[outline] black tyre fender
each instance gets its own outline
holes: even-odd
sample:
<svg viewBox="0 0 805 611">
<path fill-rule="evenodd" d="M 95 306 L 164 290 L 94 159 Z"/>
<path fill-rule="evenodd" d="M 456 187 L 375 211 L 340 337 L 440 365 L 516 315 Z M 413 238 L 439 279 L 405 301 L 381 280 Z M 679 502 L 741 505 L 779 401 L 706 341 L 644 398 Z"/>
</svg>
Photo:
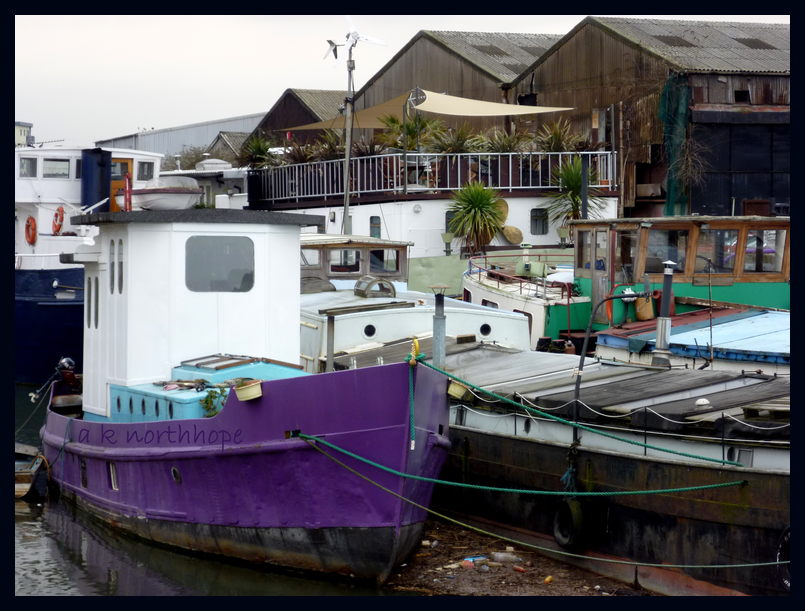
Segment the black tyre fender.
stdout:
<svg viewBox="0 0 805 611">
<path fill-rule="evenodd" d="M 554 516 L 553 533 L 555 541 L 561 546 L 570 549 L 576 548 L 582 543 L 584 523 L 582 505 L 580 501 L 575 499 L 562 499 L 557 505 Z"/>
</svg>

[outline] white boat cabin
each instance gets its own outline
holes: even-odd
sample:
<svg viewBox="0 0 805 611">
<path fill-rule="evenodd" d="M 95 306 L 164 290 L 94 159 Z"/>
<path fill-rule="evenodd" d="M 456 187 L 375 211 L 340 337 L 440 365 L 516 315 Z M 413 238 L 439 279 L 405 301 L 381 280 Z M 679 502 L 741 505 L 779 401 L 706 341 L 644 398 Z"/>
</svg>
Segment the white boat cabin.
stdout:
<svg viewBox="0 0 805 611">
<path fill-rule="evenodd" d="M 207 355 L 220 354 L 252 355 L 298 365 L 300 352 L 299 241 L 300 227 L 319 221 L 318 217 L 259 211 L 192 209 L 176 211 L 109 212 L 83 216 L 73 221 L 98 226 L 100 232 L 93 245 L 81 246 L 76 253 L 61 256 L 65 262 L 85 265 L 84 352 L 83 412 L 107 418 L 110 414 L 110 387 L 135 385 L 170 379 L 171 371 L 178 364 Z"/>
</svg>

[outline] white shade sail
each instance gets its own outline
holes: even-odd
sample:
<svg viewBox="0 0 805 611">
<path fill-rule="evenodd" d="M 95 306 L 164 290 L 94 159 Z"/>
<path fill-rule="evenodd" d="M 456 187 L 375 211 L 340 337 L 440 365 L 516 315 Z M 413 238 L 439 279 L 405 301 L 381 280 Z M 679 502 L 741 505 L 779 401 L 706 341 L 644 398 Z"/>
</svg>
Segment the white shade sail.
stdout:
<svg viewBox="0 0 805 611">
<path fill-rule="evenodd" d="M 385 102 L 353 113 L 353 127 L 357 129 L 366 128 L 384 129 L 386 125 L 379 118 L 391 115 L 401 120 L 403 114 L 403 108 L 406 103 L 411 103 L 414 109 L 430 113 L 463 116 L 488 117 L 539 114 L 572 110 L 572 108 L 517 105 L 477 100 L 437 93 L 419 89 L 415 89 Z M 344 129 L 346 118 L 343 114 L 330 119 L 303 125 L 284 128 L 289 131 L 324 129 Z"/>
</svg>

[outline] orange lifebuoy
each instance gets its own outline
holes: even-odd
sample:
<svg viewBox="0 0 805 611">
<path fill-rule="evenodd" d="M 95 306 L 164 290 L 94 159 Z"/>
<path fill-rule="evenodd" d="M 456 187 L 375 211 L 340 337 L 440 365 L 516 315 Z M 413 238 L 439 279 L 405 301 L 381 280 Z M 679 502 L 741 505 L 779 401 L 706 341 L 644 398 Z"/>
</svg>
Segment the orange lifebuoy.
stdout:
<svg viewBox="0 0 805 611">
<path fill-rule="evenodd" d="M 63 206 L 59 206 L 55 212 L 52 224 L 52 231 L 53 235 L 58 235 L 63 227 L 64 215 L 64 210 Z"/>
<path fill-rule="evenodd" d="M 37 226 L 35 218 L 29 215 L 26 220 L 25 229 L 25 236 L 26 240 L 29 245 L 34 245 L 37 240 Z"/>
</svg>

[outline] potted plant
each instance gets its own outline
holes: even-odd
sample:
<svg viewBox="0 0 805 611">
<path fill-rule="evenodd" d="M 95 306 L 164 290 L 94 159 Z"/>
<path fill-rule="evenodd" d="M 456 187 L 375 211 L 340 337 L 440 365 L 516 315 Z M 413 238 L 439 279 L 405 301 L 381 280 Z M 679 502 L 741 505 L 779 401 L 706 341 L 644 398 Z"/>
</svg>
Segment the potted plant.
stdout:
<svg viewBox="0 0 805 611">
<path fill-rule="evenodd" d="M 430 147 L 433 152 L 446 154 L 441 163 L 437 163 L 436 169 L 438 178 L 437 183 L 440 188 L 460 187 L 471 179 L 470 172 L 470 162 L 466 157 L 462 157 L 461 154 L 480 151 L 482 141 L 471 129 L 468 124 L 464 123 L 460 127 L 447 129 L 434 135 Z M 476 169 L 476 179 L 478 173 Z"/>
<path fill-rule="evenodd" d="M 357 165 L 361 176 L 361 180 L 365 189 L 376 190 L 381 187 L 389 190 L 392 186 L 390 177 L 386 171 L 388 159 L 378 157 L 387 151 L 387 146 L 379 141 L 373 139 L 368 141 L 362 139 L 354 143 L 352 147 L 352 158 L 365 158 Z"/>
<path fill-rule="evenodd" d="M 550 223 L 559 225 L 559 229 L 567 228 L 567 221 L 582 218 L 582 184 L 583 176 L 581 156 L 574 156 L 570 159 L 564 161 L 554 169 L 554 180 L 559 186 L 559 190 L 550 196 L 552 200 L 547 209 Z M 598 218 L 605 206 L 605 202 L 600 196 L 600 192 L 595 189 L 588 189 L 587 205 L 589 218 Z M 595 171 L 589 167 L 588 176 L 588 184 L 594 184 L 596 180 Z M 569 235 L 569 233 L 560 232 L 560 237 Z"/>
<path fill-rule="evenodd" d="M 534 143 L 537 150 L 548 153 L 559 153 L 577 151 L 583 147 L 584 139 L 574 131 L 570 122 L 566 119 L 561 119 L 541 126 L 534 138 Z M 539 167 L 533 167 L 549 180 L 553 177 L 555 168 L 559 165 L 558 156 L 548 156 L 548 159 L 540 160 Z M 537 184 L 543 184 L 540 180 Z"/>
<path fill-rule="evenodd" d="M 509 133 L 494 127 L 481 138 L 481 146 L 483 151 L 493 153 L 523 153 L 528 147 L 529 136 L 515 130 Z M 490 172 L 493 184 L 500 188 L 512 187 L 521 185 L 520 165 L 521 159 L 520 155 L 499 155 L 490 160 Z"/>
<path fill-rule="evenodd" d="M 235 383 L 234 387 L 237 398 L 242 401 L 252 400 L 262 396 L 262 380 L 249 378 L 244 378 L 239 380 Z"/>
<path fill-rule="evenodd" d="M 488 188 L 479 182 L 475 181 L 466 184 L 452 194 L 453 203 L 449 211 L 453 214 L 448 227 L 455 237 L 463 238 L 469 254 L 482 253 L 494 237 L 503 227 L 506 216 L 505 202 L 496 191 Z"/>
<path fill-rule="evenodd" d="M 444 130 L 444 124 L 441 120 L 427 118 L 418 113 L 403 121 L 392 115 L 384 116 L 379 119 L 386 126 L 383 132 L 377 136 L 378 142 L 392 149 L 407 151 L 420 152 L 430 146 L 435 136 Z M 403 184 L 414 182 L 418 183 L 420 165 L 420 161 L 417 157 L 413 162 L 413 171 L 401 170 L 396 179 Z M 385 180 L 391 184 L 395 184 L 394 167 L 386 167 Z M 388 159 L 387 164 L 393 164 L 394 160 Z"/>
<path fill-rule="evenodd" d="M 270 141 L 258 135 L 253 135 L 245 142 L 240 151 L 237 162 L 241 167 L 249 167 L 255 169 L 279 165 L 281 161 L 280 157 L 271 151 L 272 145 Z"/>
</svg>

